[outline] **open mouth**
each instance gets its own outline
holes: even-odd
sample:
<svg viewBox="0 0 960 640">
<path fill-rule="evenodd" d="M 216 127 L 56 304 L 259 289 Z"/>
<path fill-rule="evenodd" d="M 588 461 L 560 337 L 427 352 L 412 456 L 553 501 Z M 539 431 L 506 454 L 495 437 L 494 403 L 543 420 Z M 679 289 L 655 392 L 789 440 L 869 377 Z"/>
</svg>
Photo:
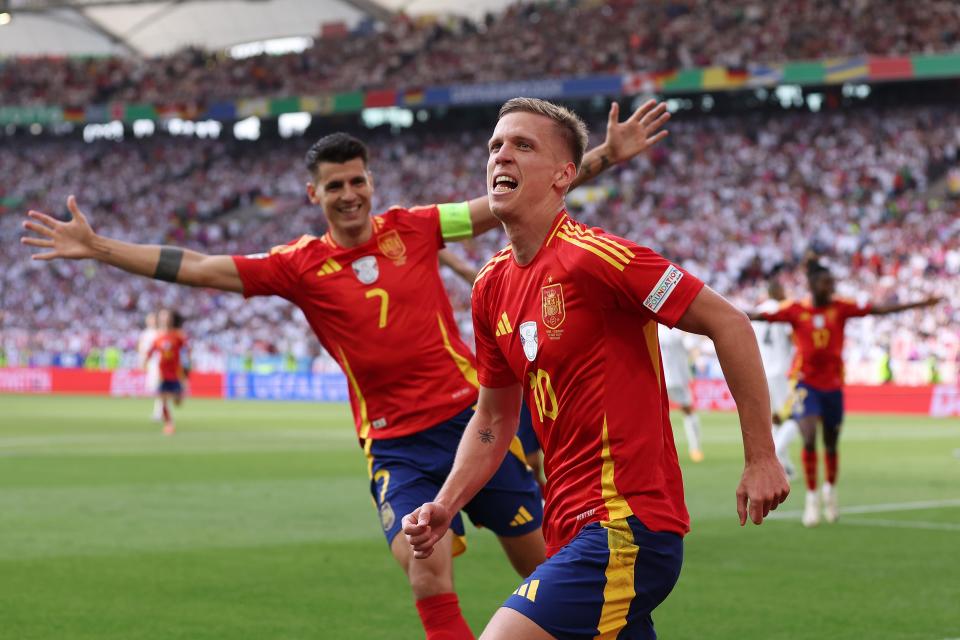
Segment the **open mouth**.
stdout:
<svg viewBox="0 0 960 640">
<path fill-rule="evenodd" d="M 511 192 L 518 187 L 518 181 L 511 177 L 506 175 L 501 175 L 494 178 L 493 193 L 499 194 Z"/>
</svg>

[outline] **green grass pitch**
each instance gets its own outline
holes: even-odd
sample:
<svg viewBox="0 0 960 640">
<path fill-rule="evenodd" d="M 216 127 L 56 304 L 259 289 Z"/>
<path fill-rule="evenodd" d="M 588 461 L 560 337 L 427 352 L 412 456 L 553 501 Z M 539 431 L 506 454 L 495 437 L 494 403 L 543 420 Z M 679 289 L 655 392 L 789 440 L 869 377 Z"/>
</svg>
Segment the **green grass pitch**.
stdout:
<svg viewBox="0 0 960 640">
<path fill-rule="evenodd" d="M 345 406 L 189 400 L 178 415 L 178 434 L 166 439 L 149 419 L 149 400 L 0 395 L 0 638 L 12 640 L 53 639 L 398 639 L 423 637 L 405 581 L 389 555 L 369 496 L 365 465 Z M 820 638 L 944 640 L 960 638 L 960 420 L 853 416 L 848 419 L 841 449 L 841 522 L 807 531 L 798 523 L 804 488 L 800 481 L 774 521 L 741 529 L 736 521 L 734 491 L 743 462 L 737 424 L 732 414 L 704 415 L 705 461 L 695 466 L 682 458 L 693 531 L 687 539 L 685 567 L 677 588 L 655 616 L 661 639 L 785 639 Z M 468 553 L 456 561 L 457 585 L 466 617 L 476 633 L 518 582 L 490 532 L 471 530 Z"/>
</svg>

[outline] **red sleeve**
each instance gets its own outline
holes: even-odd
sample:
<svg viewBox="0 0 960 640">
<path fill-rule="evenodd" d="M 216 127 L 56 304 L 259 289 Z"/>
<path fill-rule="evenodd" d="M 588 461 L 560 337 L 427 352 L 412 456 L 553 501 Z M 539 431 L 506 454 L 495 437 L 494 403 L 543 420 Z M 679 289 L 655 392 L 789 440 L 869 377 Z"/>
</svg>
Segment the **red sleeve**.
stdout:
<svg viewBox="0 0 960 640">
<path fill-rule="evenodd" d="M 590 231 L 594 239 L 586 251 L 574 250 L 580 265 L 586 273 L 606 284 L 606 292 L 599 292 L 588 283 L 586 289 L 600 295 L 606 293 L 618 307 L 635 310 L 661 324 L 671 327 L 675 326 L 704 285 L 702 281 L 648 248 L 639 246 L 632 242 L 594 229 Z"/>
<path fill-rule="evenodd" d="M 873 305 L 868 303 L 862 305 L 848 300 L 838 301 L 838 306 L 841 308 L 842 314 L 845 318 L 849 318 L 862 317 L 870 314 L 873 309 Z"/>
<path fill-rule="evenodd" d="M 771 322 L 792 322 L 795 315 L 794 311 L 795 303 L 783 303 L 777 311 L 773 312 L 763 313 L 761 315 L 762 319 Z"/>
<path fill-rule="evenodd" d="M 298 289 L 300 278 L 297 251 L 284 251 L 283 248 L 292 246 L 292 244 L 266 254 L 244 256 L 236 255 L 232 257 L 243 285 L 243 295 L 248 298 L 254 296 L 277 295 L 293 301 Z"/>
<path fill-rule="evenodd" d="M 482 287 L 475 287 L 472 298 L 472 309 L 478 367 L 478 379 L 481 385 L 488 388 L 499 388 L 516 384 L 518 380 L 509 366 L 502 352 L 496 343 L 494 333 L 490 328 L 482 299 Z"/>
<path fill-rule="evenodd" d="M 425 238 L 430 237 L 438 250 L 445 246 L 442 236 L 440 221 L 440 211 L 437 205 L 415 207 L 408 209 L 398 207 L 392 209 L 388 212 L 396 214 L 399 222 L 416 228 Z"/>
</svg>

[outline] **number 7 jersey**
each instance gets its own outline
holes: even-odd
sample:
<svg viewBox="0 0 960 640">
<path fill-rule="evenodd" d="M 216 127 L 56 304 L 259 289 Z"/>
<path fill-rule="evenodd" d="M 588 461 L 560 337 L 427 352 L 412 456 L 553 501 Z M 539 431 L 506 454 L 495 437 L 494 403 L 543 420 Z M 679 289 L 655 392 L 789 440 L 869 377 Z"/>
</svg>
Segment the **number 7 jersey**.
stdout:
<svg viewBox="0 0 960 640">
<path fill-rule="evenodd" d="M 471 233 L 467 203 L 405 209 L 395 208 L 372 218 L 373 234 L 368 242 L 352 248 L 339 247 L 328 233 L 321 237 L 306 236 L 258 256 L 232 256 L 243 284 L 244 296 L 279 295 L 299 306 L 324 348 L 335 358 L 347 377 L 352 409 L 359 438 L 373 440 L 399 437 L 422 431 L 453 417 L 477 401 L 475 357 L 461 339 L 439 273 L 438 252 L 446 239 L 455 239 Z"/>
<path fill-rule="evenodd" d="M 479 273 L 472 296 L 480 384 L 491 389 L 521 383 L 533 417 L 534 428 L 544 450 L 547 481 L 544 530 L 548 555 L 555 553 L 587 523 L 635 516 L 652 531 L 670 531 L 683 535 L 689 530 L 689 518 L 684 502 L 682 480 L 670 423 L 658 339 L 658 322 L 674 327 L 704 284 L 647 248 L 577 223 L 561 211 L 540 251 L 528 265 L 518 266 L 509 247 L 496 254 Z"/>
</svg>

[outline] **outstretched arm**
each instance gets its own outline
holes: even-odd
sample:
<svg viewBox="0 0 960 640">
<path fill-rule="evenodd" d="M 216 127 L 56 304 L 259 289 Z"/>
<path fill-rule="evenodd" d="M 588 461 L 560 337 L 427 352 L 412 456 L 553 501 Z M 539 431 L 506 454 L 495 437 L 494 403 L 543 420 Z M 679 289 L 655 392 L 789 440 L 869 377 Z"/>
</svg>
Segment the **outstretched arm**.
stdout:
<svg viewBox="0 0 960 640">
<path fill-rule="evenodd" d="M 923 308 L 933 306 L 942 301 L 943 297 L 932 297 L 922 301 L 911 303 L 899 304 L 879 305 L 873 306 L 870 312 L 871 315 L 884 315 L 919 308 Z"/>
<path fill-rule="evenodd" d="M 670 114 L 666 109 L 666 104 L 651 99 L 645 102 L 624 122 L 619 122 L 619 104 L 615 102 L 611 104 L 608 118 L 606 139 L 602 144 L 590 150 L 585 154 L 578 174 L 571 187 L 573 189 L 591 180 L 611 166 L 632 159 L 667 136 L 668 132 L 661 129 L 670 118 Z M 499 222 L 490 211 L 488 197 L 485 195 L 469 201 L 470 213 L 473 226 L 473 236 L 479 235 L 498 226 Z"/>
<path fill-rule="evenodd" d="M 741 424 L 745 461 L 744 471 L 737 492 L 737 509 L 741 525 L 745 524 L 748 515 L 755 524 L 761 524 L 764 517 L 786 499 L 790 488 L 782 467 L 776 457 L 771 432 L 771 412 L 765 375 L 755 335 L 746 315 L 710 289 L 704 286 L 676 326 L 682 330 L 707 336 L 714 342 L 717 355 L 732 395 L 735 399 Z"/>
<path fill-rule="evenodd" d="M 412 547 L 416 558 L 426 558 L 430 556 L 436 543 L 442 539 L 455 515 L 489 480 L 503 461 L 513 437 L 516 433 L 521 400 L 521 386 L 517 384 L 502 388 L 481 388 L 476 412 L 466 427 L 456 454 L 451 472 L 433 502 L 426 503 L 403 518 L 403 531 Z"/>
<path fill-rule="evenodd" d="M 30 210 L 27 215 L 32 219 L 23 223 L 24 228 L 37 235 L 20 238 L 23 244 L 48 250 L 31 256 L 33 260 L 72 259 L 94 259 L 135 274 L 191 286 L 207 287 L 234 292 L 243 292 L 242 282 L 232 258 L 224 255 L 212 256 L 172 246 L 134 244 L 99 236 L 93 230 L 71 194 L 67 201 L 72 220 L 63 222 L 41 212 Z"/>
</svg>

